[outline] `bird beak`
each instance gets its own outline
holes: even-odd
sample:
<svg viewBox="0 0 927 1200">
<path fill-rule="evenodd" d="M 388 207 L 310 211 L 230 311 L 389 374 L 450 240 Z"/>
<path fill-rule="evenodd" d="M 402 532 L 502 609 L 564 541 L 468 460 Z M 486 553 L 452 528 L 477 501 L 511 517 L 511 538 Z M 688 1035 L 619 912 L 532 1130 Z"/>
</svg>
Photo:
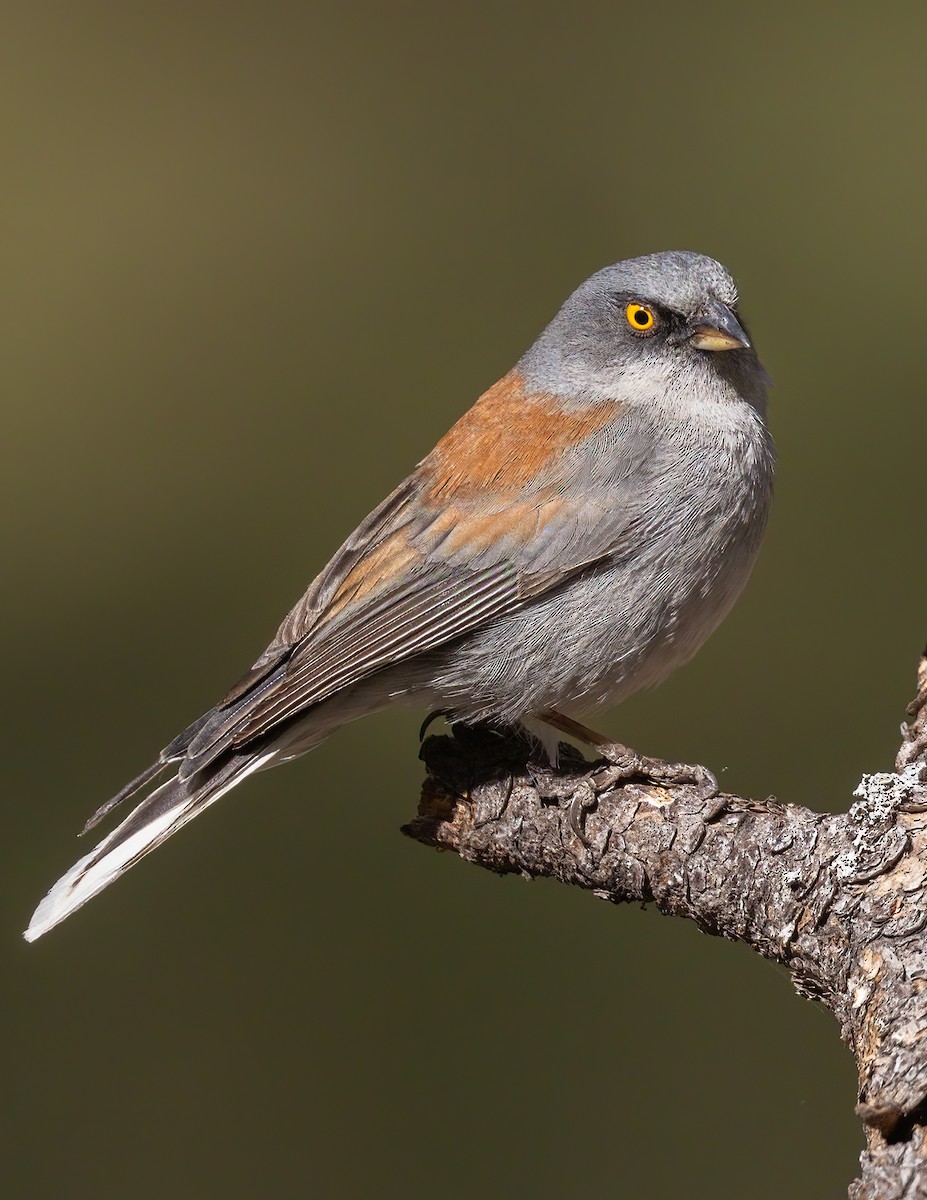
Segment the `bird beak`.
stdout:
<svg viewBox="0 0 927 1200">
<path fill-rule="evenodd" d="M 697 323 L 692 326 L 689 341 L 690 345 L 700 350 L 719 351 L 750 348 L 751 344 L 747 335 L 732 311 L 726 305 L 716 304 L 708 311 L 702 314 Z"/>
</svg>

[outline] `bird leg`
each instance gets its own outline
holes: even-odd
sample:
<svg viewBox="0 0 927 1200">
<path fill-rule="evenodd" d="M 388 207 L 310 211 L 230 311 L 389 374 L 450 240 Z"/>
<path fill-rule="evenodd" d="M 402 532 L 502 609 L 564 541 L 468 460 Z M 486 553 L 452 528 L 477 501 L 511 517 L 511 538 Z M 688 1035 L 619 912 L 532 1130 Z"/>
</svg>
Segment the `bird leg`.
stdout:
<svg viewBox="0 0 927 1200">
<path fill-rule="evenodd" d="M 610 765 L 610 769 L 603 772 L 594 783 L 608 786 L 635 777 L 660 785 L 694 784 L 699 788 L 699 799 L 708 800 L 718 795 L 719 787 L 715 774 L 703 766 L 669 762 L 644 756 L 555 710 L 550 709 L 537 714 L 537 718 L 561 732 L 597 749 Z M 595 806 L 595 793 L 603 788 L 592 786 L 592 801 L 584 788 L 577 792 L 571 802 L 569 814 L 570 826 L 584 844 L 588 844 L 583 833 L 585 813 Z M 718 814 L 714 810 L 707 819 L 712 819 Z"/>
</svg>

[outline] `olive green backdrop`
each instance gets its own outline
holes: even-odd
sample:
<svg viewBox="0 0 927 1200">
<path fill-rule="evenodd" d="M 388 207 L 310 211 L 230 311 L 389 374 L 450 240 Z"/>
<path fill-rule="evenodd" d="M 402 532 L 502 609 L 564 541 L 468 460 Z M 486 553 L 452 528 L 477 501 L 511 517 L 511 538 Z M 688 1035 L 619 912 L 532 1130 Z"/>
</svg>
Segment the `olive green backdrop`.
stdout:
<svg viewBox="0 0 927 1200">
<path fill-rule="evenodd" d="M 927 623 L 923 488 L 925 296 L 924 17 L 921 4 L 93 4 L 5 4 L 0 100 L 5 756 L 2 892 L 3 1194 L 26 1198 L 574 1196 L 837 1197 L 856 1169 L 855 1074 L 830 1015 L 793 995 L 786 975 L 747 952 L 647 911 L 611 908 L 552 884 L 499 879 L 401 838 L 420 783 L 415 711 L 391 713 L 350 727 L 301 763 L 250 782 L 61 928 L 30 948 L 18 939 L 36 901 L 79 853 L 82 820 L 236 678 L 334 547 L 482 390 L 508 368 L 579 280 L 608 261 L 661 248 L 693 248 L 719 257 L 738 274 L 745 313 L 775 384 L 771 417 L 782 459 L 774 518 L 757 571 L 737 610 L 689 668 L 601 723 L 642 751 L 709 763 L 731 789 L 842 809 L 862 771 L 889 767 Z"/>
</svg>

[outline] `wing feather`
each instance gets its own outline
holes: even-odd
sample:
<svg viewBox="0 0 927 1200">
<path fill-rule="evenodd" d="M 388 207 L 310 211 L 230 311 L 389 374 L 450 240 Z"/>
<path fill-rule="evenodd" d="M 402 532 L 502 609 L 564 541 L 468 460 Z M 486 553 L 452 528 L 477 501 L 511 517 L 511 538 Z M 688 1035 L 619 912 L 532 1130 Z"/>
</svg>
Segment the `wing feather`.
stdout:
<svg viewBox="0 0 927 1200">
<path fill-rule="evenodd" d="M 435 587 L 431 580 L 427 591 L 407 596 L 385 607 L 375 620 L 363 611 L 340 628 L 338 636 L 322 640 L 318 646 L 310 642 L 303 653 L 298 656 L 274 693 L 236 729 L 234 744 L 239 745 L 260 736 L 307 707 L 320 702 L 382 668 L 444 644 L 511 609 L 519 602 L 517 573 L 511 564 L 502 564 L 465 578 L 447 579 L 445 587 Z"/>
<path fill-rule="evenodd" d="M 185 778 L 231 747 L 238 751 L 339 692 L 396 663 L 433 650 L 490 623 L 614 553 L 639 515 L 634 496 L 646 465 L 646 444 L 631 436 L 627 420 L 612 404 L 589 416 L 568 418 L 545 398 L 516 396 L 509 376 L 502 409 L 492 414 L 492 388 L 422 463 L 355 530 L 282 623 L 273 642 L 243 682 L 192 733 L 179 774 Z"/>
</svg>

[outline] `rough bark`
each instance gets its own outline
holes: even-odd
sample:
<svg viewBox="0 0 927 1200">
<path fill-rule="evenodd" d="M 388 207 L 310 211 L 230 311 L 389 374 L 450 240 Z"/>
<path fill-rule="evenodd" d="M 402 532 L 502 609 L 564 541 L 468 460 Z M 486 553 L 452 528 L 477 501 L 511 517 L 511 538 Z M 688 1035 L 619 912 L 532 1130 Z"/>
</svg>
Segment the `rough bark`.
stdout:
<svg viewBox="0 0 927 1200">
<path fill-rule="evenodd" d="M 456 725 L 451 736 L 428 737 L 421 750 L 427 769 L 418 815 L 405 829 L 410 836 L 500 873 L 551 876 L 614 902 L 653 902 L 664 914 L 692 918 L 704 931 L 743 942 L 789 969 L 797 991 L 831 1008 L 860 1069 L 857 1112 L 867 1135 L 861 1177 L 850 1186 L 850 1200 L 927 1197 L 927 678 L 927 651 L 919 666 L 917 698 L 910 704 L 894 772 L 864 776 L 848 814 L 820 814 L 798 805 L 726 795 L 705 800 L 694 786 L 665 787 L 621 775 L 603 760 L 591 766 L 569 747 L 557 770 L 528 769 L 526 741 Z M 580 836 L 575 815 L 581 807 L 585 819 Z"/>
</svg>

